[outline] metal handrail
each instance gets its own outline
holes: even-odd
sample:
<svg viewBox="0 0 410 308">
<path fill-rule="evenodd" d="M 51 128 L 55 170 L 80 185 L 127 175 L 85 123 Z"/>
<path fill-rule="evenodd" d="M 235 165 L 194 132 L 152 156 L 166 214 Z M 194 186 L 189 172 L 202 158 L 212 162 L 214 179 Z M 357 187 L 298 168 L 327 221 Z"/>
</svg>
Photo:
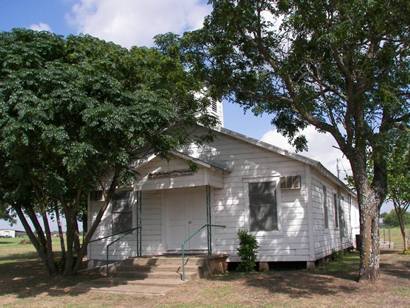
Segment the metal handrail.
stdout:
<svg viewBox="0 0 410 308">
<path fill-rule="evenodd" d="M 198 234 L 205 228 L 210 227 L 210 228 L 214 227 L 225 228 L 227 227 L 224 225 L 205 224 L 203 226 L 198 229 L 184 240 L 181 245 L 182 257 L 182 262 L 181 266 L 182 270 L 182 274 L 181 279 L 184 280 L 185 280 L 185 245 L 194 237 Z"/>
<path fill-rule="evenodd" d="M 118 241 L 123 238 L 127 235 L 138 229 L 142 229 L 141 225 L 136 227 L 120 232 L 116 233 L 106 236 L 93 240 L 89 241 L 89 243 L 97 242 L 98 241 L 112 237 L 118 235 L 122 234 L 123 235 L 119 237 L 113 241 L 106 245 L 106 275 L 108 278 L 109 270 L 108 266 L 109 264 L 109 247 Z"/>
</svg>

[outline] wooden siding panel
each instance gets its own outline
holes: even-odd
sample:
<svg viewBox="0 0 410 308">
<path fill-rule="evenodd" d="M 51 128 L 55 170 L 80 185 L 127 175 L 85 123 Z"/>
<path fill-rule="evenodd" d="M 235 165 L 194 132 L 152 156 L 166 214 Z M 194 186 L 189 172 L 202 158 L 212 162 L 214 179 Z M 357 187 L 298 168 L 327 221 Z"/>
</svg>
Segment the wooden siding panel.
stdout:
<svg viewBox="0 0 410 308">
<path fill-rule="evenodd" d="M 351 213 L 356 208 L 354 204 L 352 204 L 352 209 L 349 208 L 347 193 L 342 191 L 338 187 L 316 172 L 313 171 L 311 188 L 312 192 L 312 219 L 315 244 L 315 258 L 319 259 L 331 254 L 333 252 L 341 250 L 353 246 L 354 231 L 352 227 L 355 223 L 355 218 L 353 221 Z M 335 222 L 334 194 L 340 194 L 344 199 L 340 205 L 343 211 L 346 228 L 344 236 L 341 236 L 340 227 L 336 229 Z M 327 190 L 327 202 L 329 226 L 326 230 L 324 223 L 323 192 L 323 185 L 325 185 Z M 355 201 L 353 197 L 351 202 Z"/>
<path fill-rule="evenodd" d="M 279 231 L 254 232 L 260 246 L 257 260 L 274 261 L 286 260 L 299 261 L 307 260 L 309 255 L 308 238 L 308 222 L 306 213 L 305 192 L 307 191 L 303 164 L 278 154 L 273 153 L 224 135 L 217 135 L 213 142 L 203 147 L 193 146 L 187 149 L 186 153 L 200 159 L 209 160 L 226 166 L 231 169 L 231 173 L 224 176 L 224 189 L 214 189 L 212 199 L 212 210 L 213 223 L 227 226 L 227 229 L 213 229 L 213 243 L 215 251 L 230 254 L 230 260 L 235 260 L 238 243 L 237 232 L 241 229 L 249 229 L 249 216 L 247 188 L 247 182 L 258 180 L 262 181 L 273 180 L 278 181 L 280 176 L 287 175 L 302 175 L 302 190 L 281 190 L 278 195 L 278 211 Z"/>
</svg>

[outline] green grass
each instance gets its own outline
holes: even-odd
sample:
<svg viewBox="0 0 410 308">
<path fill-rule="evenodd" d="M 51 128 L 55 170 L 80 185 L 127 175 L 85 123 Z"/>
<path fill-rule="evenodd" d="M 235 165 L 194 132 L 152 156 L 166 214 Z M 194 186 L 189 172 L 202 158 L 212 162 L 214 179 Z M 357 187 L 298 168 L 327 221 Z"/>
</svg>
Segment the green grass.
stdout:
<svg viewBox="0 0 410 308">
<path fill-rule="evenodd" d="M 395 227 L 391 228 L 383 227 L 385 228 L 380 228 L 380 240 L 382 241 L 384 240 L 389 241 L 389 229 L 390 231 L 390 239 L 394 244 L 394 248 L 397 249 L 402 249 L 403 247 L 403 242 L 401 232 L 399 227 Z M 407 233 L 407 237 L 409 237 L 410 235 L 410 226 L 407 226 L 406 229 Z"/>
<path fill-rule="evenodd" d="M 34 260 L 38 258 L 37 253 L 34 247 L 31 243 L 28 237 L 20 237 L 18 238 L 0 238 L 0 264 L 29 261 L 30 260 Z M 59 238 L 53 238 L 53 250 L 57 252 L 60 251 L 60 245 Z"/>
<path fill-rule="evenodd" d="M 351 252 L 340 252 L 335 254 L 331 257 L 329 261 L 325 261 L 318 266 L 313 270 L 314 273 L 328 275 L 346 279 L 355 280 L 357 277 L 357 272 L 359 267 L 360 257 L 359 253 L 356 250 Z"/>
</svg>

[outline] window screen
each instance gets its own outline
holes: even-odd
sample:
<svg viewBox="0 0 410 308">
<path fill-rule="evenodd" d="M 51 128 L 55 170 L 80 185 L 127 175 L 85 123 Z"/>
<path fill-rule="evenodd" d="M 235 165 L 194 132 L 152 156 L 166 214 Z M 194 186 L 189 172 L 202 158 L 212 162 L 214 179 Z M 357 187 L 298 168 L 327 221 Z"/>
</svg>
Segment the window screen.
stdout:
<svg viewBox="0 0 410 308">
<path fill-rule="evenodd" d="M 277 206 L 276 193 L 276 186 L 275 182 L 260 182 L 258 183 L 249 183 L 249 192 L 250 214 L 250 231 L 270 231 L 278 229 Z"/>
<path fill-rule="evenodd" d="M 328 215 L 327 198 L 327 191 L 326 186 L 323 186 L 323 199 L 324 217 L 324 227 L 327 229 L 329 225 L 328 219 Z"/>
<path fill-rule="evenodd" d="M 112 234 L 123 232 L 131 228 L 132 228 L 132 217 L 131 196 L 131 192 L 123 191 L 125 192 L 117 192 L 112 198 Z"/>
</svg>

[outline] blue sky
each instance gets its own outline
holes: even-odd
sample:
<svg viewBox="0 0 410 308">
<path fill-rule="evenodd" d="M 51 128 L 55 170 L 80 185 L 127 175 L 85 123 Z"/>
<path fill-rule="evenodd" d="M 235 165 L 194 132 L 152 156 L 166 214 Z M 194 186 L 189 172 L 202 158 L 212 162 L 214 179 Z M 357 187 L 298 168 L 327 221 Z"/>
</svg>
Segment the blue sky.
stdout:
<svg viewBox="0 0 410 308">
<path fill-rule="evenodd" d="M 134 45 L 151 45 L 153 36 L 160 33 L 171 32 L 179 33 L 201 27 L 204 18 L 210 11 L 207 1 L 199 0 L 0 0 L 0 31 L 8 31 L 16 27 L 31 28 L 37 30 L 48 30 L 62 35 L 86 33 L 114 42 L 126 47 Z M 224 113 L 225 127 L 257 139 L 272 143 L 280 147 L 292 150 L 292 148 L 283 137 L 274 130 L 270 123 L 270 117 L 267 115 L 256 117 L 249 113 L 245 114 L 238 105 L 224 103 Z M 310 150 L 302 154 L 321 161 L 332 172 L 336 173 L 336 160 L 339 160 L 339 166 L 343 174 L 345 170 L 350 174 L 350 166 L 348 162 L 338 150 L 334 148 L 335 142 L 331 136 L 320 134 L 310 127 L 304 132 L 310 144 Z M 0 220 L 0 228 L 5 227 L 5 223 Z"/>
</svg>

